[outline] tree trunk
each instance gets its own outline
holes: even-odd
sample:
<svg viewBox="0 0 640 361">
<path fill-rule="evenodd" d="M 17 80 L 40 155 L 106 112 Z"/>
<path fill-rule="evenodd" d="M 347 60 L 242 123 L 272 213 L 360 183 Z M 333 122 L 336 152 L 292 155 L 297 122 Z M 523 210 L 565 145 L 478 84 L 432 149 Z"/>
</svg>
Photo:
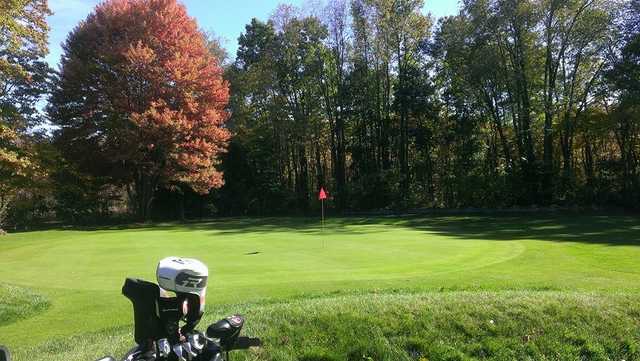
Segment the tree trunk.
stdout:
<svg viewBox="0 0 640 361">
<path fill-rule="evenodd" d="M 335 166 L 336 186 L 338 198 L 338 203 L 337 205 L 339 210 L 343 210 L 346 208 L 348 199 L 346 189 L 346 161 L 345 142 L 344 121 L 342 116 L 339 113 L 336 119 L 336 140 L 337 144 L 336 151 L 336 162 Z"/>
<path fill-rule="evenodd" d="M 553 199 L 553 139 L 553 97 L 555 93 L 557 74 L 557 67 L 554 62 L 552 48 L 554 39 L 552 26 L 557 8 L 557 2 L 551 2 L 549 12 L 545 21 L 546 45 L 544 84 L 544 107 L 543 162 L 542 193 L 543 200 L 545 204 L 550 204 Z"/>
<path fill-rule="evenodd" d="M 593 201 L 595 173 L 594 168 L 594 153 L 589 139 L 586 135 L 583 136 L 584 142 L 584 148 L 583 152 L 584 156 L 584 168 L 586 181 L 586 185 L 588 193 L 589 193 L 590 201 Z"/>
<path fill-rule="evenodd" d="M 182 191 L 177 195 L 179 196 L 178 209 L 178 217 L 180 221 L 184 221 L 186 219 L 185 214 L 185 193 L 186 192 Z"/>
<path fill-rule="evenodd" d="M 561 144 L 563 160 L 563 175 L 565 186 L 569 186 L 572 182 L 573 174 L 573 150 L 572 143 L 573 138 L 571 134 L 571 129 L 565 129 L 562 139 Z"/>
<path fill-rule="evenodd" d="M 137 219 L 144 222 L 150 220 L 151 214 L 151 206 L 154 198 L 154 194 L 158 184 L 157 181 L 159 176 L 155 175 L 150 175 L 138 170 L 135 180 L 134 186 L 135 190 L 132 195 L 129 191 L 130 201 L 134 201 L 134 207 Z"/>
<path fill-rule="evenodd" d="M 299 172 L 298 177 L 296 180 L 296 185 L 299 202 L 299 206 L 302 212 L 307 212 L 309 204 L 308 189 L 308 163 L 306 155 L 306 150 L 304 144 L 300 144 L 298 147 L 298 156 Z"/>
<path fill-rule="evenodd" d="M 385 76 L 383 88 L 383 115 L 382 120 L 383 124 L 381 137 L 382 167 L 385 170 L 389 170 L 391 167 L 390 140 L 390 125 L 391 121 L 390 110 L 391 79 L 390 74 L 390 64 L 386 61 L 384 66 L 385 72 Z"/>
<path fill-rule="evenodd" d="M 318 145 L 315 148 L 315 157 L 316 177 L 316 181 L 318 188 L 327 186 L 326 185 L 326 181 L 320 153 L 320 149 Z"/>
</svg>

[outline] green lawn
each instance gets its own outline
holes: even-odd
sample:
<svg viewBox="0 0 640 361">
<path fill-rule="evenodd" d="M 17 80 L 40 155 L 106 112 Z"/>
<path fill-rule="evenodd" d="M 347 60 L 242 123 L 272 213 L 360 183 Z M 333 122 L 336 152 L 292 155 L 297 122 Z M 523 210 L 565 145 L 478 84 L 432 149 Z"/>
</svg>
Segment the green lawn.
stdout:
<svg viewBox="0 0 640 361">
<path fill-rule="evenodd" d="M 550 350 L 564 337 L 579 339 L 561 355 L 600 355 L 604 357 L 639 357 L 640 309 L 628 306 L 640 302 L 640 223 L 635 216 L 551 216 L 530 215 L 507 217 L 475 217 L 345 218 L 329 220 L 323 232 L 316 220 L 298 218 L 224 219 L 204 223 L 175 224 L 88 230 L 57 230 L 13 234 L 0 238 L 0 331 L 0 341 L 14 350 L 17 360 L 85 360 L 107 351 L 121 353 L 130 343 L 131 306 L 119 291 L 125 276 L 153 279 L 157 260 L 170 255 L 200 258 L 209 266 L 211 275 L 207 297 L 210 319 L 234 310 L 249 316 L 248 331 L 272 341 L 264 350 L 246 354 L 249 360 L 331 359 L 324 343 L 295 342 L 296 327 L 306 323 L 308 332 L 336 332 L 341 346 L 335 359 L 402 359 L 411 355 L 432 359 L 496 358 L 554 358 Z M 395 315 L 386 304 L 397 304 L 397 310 L 416 310 L 417 323 L 403 321 L 412 332 L 383 327 L 378 323 Z M 505 325 L 512 309 L 514 318 L 508 328 L 491 331 L 482 327 L 486 317 L 499 317 Z M 438 335 L 454 343 L 441 345 L 436 334 L 419 330 L 447 324 L 447 318 L 464 326 L 448 328 Z M 341 310 L 356 324 L 350 334 L 338 317 L 331 316 L 332 309 Z M 521 349 L 512 344 L 514 337 L 541 340 L 533 349 Z M 617 320 L 608 334 L 600 331 L 603 320 Z M 281 315 L 289 309 L 301 318 L 292 324 Z M 549 331 L 538 337 L 535 328 L 562 330 L 570 330 L 557 335 Z M 351 348 L 343 342 L 364 338 Z M 513 331 L 531 327 L 530 335 Z M 23 301 L 23 311 L 13 307 Z M 458 304 L 459 314 L 450 308 Z M 38 349 L 38 358 L 30 352 Z"/>
</svg>

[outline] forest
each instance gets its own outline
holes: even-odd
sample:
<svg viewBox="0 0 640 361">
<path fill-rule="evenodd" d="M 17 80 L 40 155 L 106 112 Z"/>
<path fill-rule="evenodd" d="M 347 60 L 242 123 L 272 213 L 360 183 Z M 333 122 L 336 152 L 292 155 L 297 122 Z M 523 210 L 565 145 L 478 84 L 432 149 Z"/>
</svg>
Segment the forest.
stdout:
<svg viewBox="0 0 640 361">
<path fill-rule="evenodd" d="M 640 199 L 640 0 L 462 0 L 458 15 L 436 19 L 423 12 L 423 0 L 331 0 L 302 9 L 281 4 L 267 21 L 252 19 L 238 39 L 238 53 L 229 55 L 215 36 L 204 32 L 175 0 L 105 1 L 68 36 L 59 70 L 45 64 L 48 7 L 45 0 L 15 0 L 0 17 L 0 228 L 25 228 L 41 222 L 96 223 L 114 219 L 178 219 L 233 215 L 311 214 L 321 207 L 316 195 L 321 186 L 329 192 L 329 210 L 335 214 L 387 210 L 536 207 L 637 209 Z M 119 11 L 138 11 L 136 19 L 117 15 Z M 156 17 L 158 11 L 173 15 Z"/>
</svg>

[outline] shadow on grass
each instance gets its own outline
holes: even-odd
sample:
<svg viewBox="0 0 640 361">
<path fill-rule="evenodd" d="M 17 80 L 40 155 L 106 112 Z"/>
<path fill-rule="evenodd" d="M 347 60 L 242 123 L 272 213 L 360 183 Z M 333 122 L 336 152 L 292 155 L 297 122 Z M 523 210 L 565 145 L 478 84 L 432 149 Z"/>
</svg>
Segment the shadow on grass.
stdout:
<svg viewBox="0 0 640 361">
<path fill-rule="evenodd" d="M 178 232 L 201 231 L 213 232 L 212 235 L 244 234 L 254 234 L 278 232 L 291 232 L 309 235 L 363 235 L 382 232 L 393 232 L 395 227 L 403 227 L 440 235 L 472 240 L 474 239 L 504 241 L 525 239 L 560 242 L 575 242 L 605 244 L 613 246 L 632 245 L 640 245 L 640 219 L 636 216 L 618 215 L 525 214 L 527 215 L 500 215 L 492 216 L 480 215 L 447 216 L 440 215 L 430 216 L 340 217 L 328 220 L 323 231 L 319 220 L 313 218 L 297 217 L 251 218 L 222 218 L 207 221 L 176 223 L 134 224 L 98 227 L 71 228 L 82 231 L 174 231 Z M 378 226 L 373 229 L 367 226 Z"/>
<path fill-rule="evenodd" d="M 502 241 L 531 239 L 536 240 L 562 242 L 574 242 L 604 244 L 612 246 L 635 245 L 640 246 L 640 218 L 632 216 L 616 215 L 611 216 L 597 215 L 528 215 L 526 216 L 490 216 L 438 217 L 429 218 L 421 217 L 414 217 L 400 223 L 412 228 L 427 232 L 467 239 L 478 239 Z"/>
<path fill-rule="evenodd" d="M 304 217 L 268 217 L 266 218 L 222 218 L 204 221 L 156 223 L 150 223 L 128 224 L 108 226 L 82 227 L 71 227 L 67 229 L 82 231 L 161 231 L 174 231 L 178 232 L 199 231 L 212 231 L 215 235 L 236 234 L 253 234 L 277 232 L 292 232 L 304 234 L 332 234 L 336 235 L 345 234 L 369 234 L 372 230 L 364 228 L 352 228 L 348 226 L 373 225 L 383 225 L 383 219 L 375 218 L 336 218 L 327 222 L 324 230 L 319 219 Z"/>
</svg>

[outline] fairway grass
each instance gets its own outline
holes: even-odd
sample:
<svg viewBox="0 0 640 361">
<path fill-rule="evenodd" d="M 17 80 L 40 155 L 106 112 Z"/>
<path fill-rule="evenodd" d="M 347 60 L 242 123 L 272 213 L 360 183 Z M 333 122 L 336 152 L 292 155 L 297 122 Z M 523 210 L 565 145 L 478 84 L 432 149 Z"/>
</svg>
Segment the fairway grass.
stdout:
<svg viewBox="0 0 640 361">
<path fill-rule="evenodd" d="M 72 352 L 66 360 L 84 360 L 102 351 L 120 352 L 130 344 L 131 305 L 119 292 L 125 276 L 153 279 L 157 260 L 170 255 L 199 258 L 210 267 L 211 275 L 207 298 L 209 312 L 221 316 L 220 310 L 236 311 L 257 317 L 248 331 L 268 337 L 280 328 L 289 333 L 297 327 L 271 310 L 286 314 L 288 305 L 303 308 L 310 318 L 299 321 L 316 330 L 314 305 L 326 307 L 316 311 L 329 317 L 333 307 L 349 307 L 378 298 L 366 296 L 376 292 L 390 302 L 397 299 L 400 309 L 415 301 L 424 306 L 415 323 L 399 340 L 416 337 L 414 355 L 429 355 L 428 360 L 445 359 L 437 355 L 458 351 L 459 360 L 465 357 L 508 359 L 505 353 L 489 355 L 487 345 L 475 352 L 487 336 L 481 333 L 468 340 L 464 328 L 446 331 L 464 338 L 449 351 L 434 351 L 436 336 L 418 333 L 421 328 L 432 327 L 431 303 L 447 311 L 437 323 L 439 329 L 448 317 L 462 317 L 474 323 L 476 317 L 447 308 L 450 301 L 462 311 L 466 301 L 480 308 L 485 302 L 509 317 L 510 295 L 517 295 L 522 316 L 529 307 L 544 317 L 548 304 L 556 305 L 556 313 L 570 318 L 573 303 L 577 319 L 585 317 L 585 333 L 576 331 L 586 344 L 568 349 L 566 355 L 587 351 L 599 355 L 636 357 L 637 344 L 626 339 L 640 339 L 640 311 L 628 305 L 637 304 L 640 287 L 640 226 L 636 217 L 625 216 L 531 216 L 473 217 L 341 218 L 328 221 L 324 232 L 316 220 L 301 218 L 230 219 L 188 224 L 163 224 L 83 230 L 55 230 L 14 234 L 0 238 L 0 279 L 4 284 L 30 290 L 49 305 L 23 316 L 11 316 L 13 321 L 0 323 L 0 341 L 13 349 L 18 361 L 37 359 L 25 351 L 34 347 L 43 351 L 46 360 L 62 360 L 61 355 Z M 307 354 L 294 353 L 299 340 L 288 344 L 270 344 L 253 359 L 272 360 L 343 360 L 350 351 L 345 343 L 338 358 L 324 355 L 327 348 L 322 343 L 299 345 Z M 605 306 L 614 308 L 620 324 L 613 333 L 593 334 L 610 315 Z M 362 338 L 364 342 L 352 350 L 365 347 L 372 336 L 363 332 L 369 328 L 359 325 L 343 343 Z M 87 350 L 82 341 L 92 337 L 114 339 L 112 343 Z M 387 319 L 385 306 L 376 304 L 368 322 Z M 515 333 L 507 333 L 496 348 L 510 350 Z M 517 355 L 548 355 L 553 360 L 551 351 L 519 350 Z M 550 350 L 553 338 L 563 336 L 547 330 L 543 339 Z M 375 359 L 396 359 L 381 349 L 373 349 Z M 519 316 L 512 327 L 526 327 L 532 320 Z M 558 328 L 550 313 L 540 326 Z M 380 343 L 386 337 L 384 322 L 378 326 Z M 390 349 L 406 349 L 403 341 L 395 345 L 389 337 Z M 346 325 L 324 323 L 324 327 L 343 329 Z M 625 343 L 630 352 L 612 351 Z M 235 310 L 228 305 L 253 305 Z M 608 342 L 597 341 L 597 337 L 611 338 Z M 545 302 L 534 302 L 539 295 Z"/>
</svg>

